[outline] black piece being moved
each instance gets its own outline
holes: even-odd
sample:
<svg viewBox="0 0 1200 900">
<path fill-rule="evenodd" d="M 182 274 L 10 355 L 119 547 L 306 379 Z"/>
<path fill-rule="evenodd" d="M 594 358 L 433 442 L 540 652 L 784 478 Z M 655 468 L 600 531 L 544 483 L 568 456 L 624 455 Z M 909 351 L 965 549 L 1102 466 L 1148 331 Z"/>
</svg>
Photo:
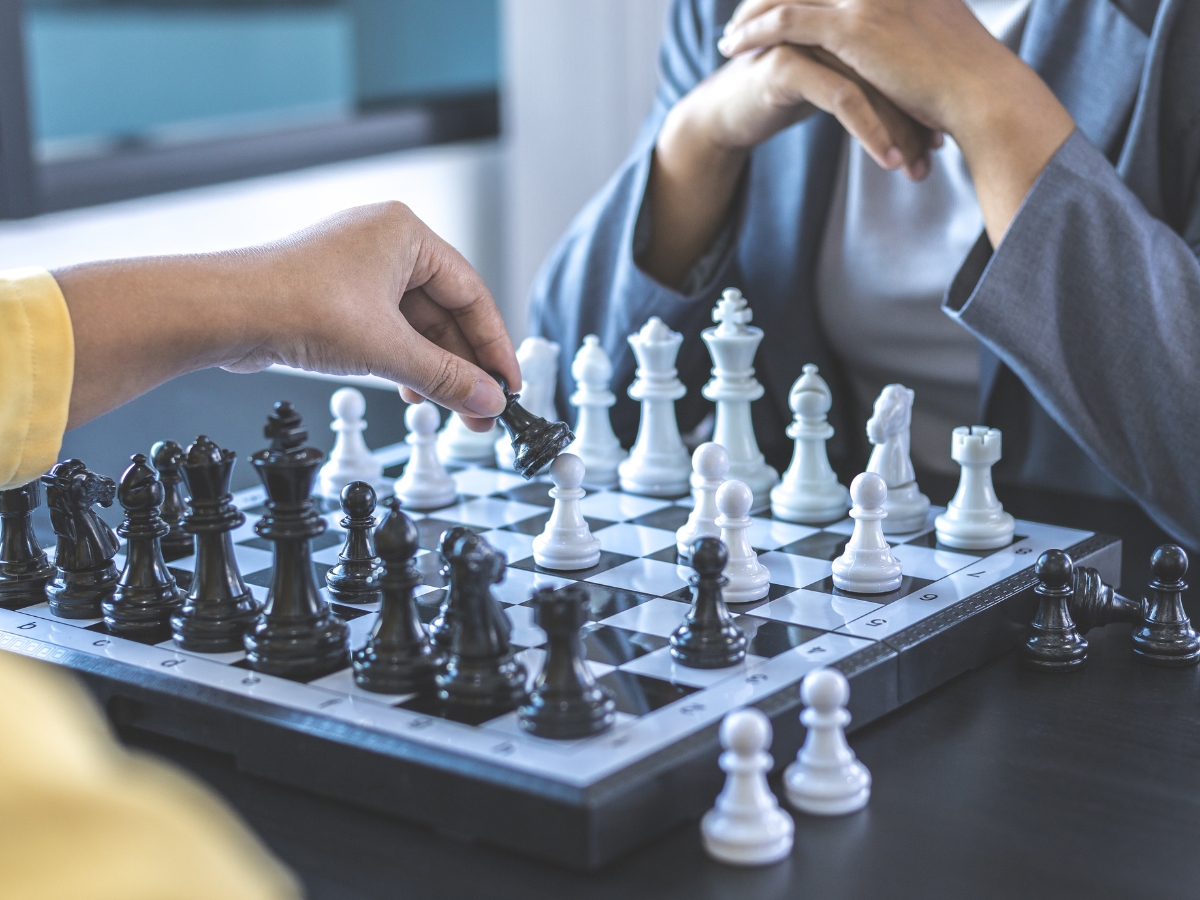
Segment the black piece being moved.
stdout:
<svg viewBox="0 0 1200 900">
<path fill-rule="evenodd" d="M 686 667 L 710 669 L 734 666 L 746 657 L 748 641 L 742 629 L 735 624 L 723 598 L 722 588 L 728 582 L 722 573 L 728 559 L 727 548 L 719 538 L 707 536 L 692 542 L 690 562 L 696 573 L 691 577 L 692 605 L 684 621 L 670 637 L 670 656 Z"/>
<path fill-rule="evenodd" d="M 1142 603 L 1125 597 L 1116 592 L 1113 587 L 1105 583 L 1096 569 L 1076 564 L 1074 571 L 1073 592 L 1068 608 L 1071 616 L 1081 634 L 1087 634 L 1092 628 L 1105 626 L 1117 622 L 1124 622 L 1136 625 L 1141 623 L 1143 616 Z"/>
<path fill-rule="evenodd" d="M 420 582 L 420 573 L 413 561 L 419 547 L 419 534 L 413 521 L 401 511 L 399 501 L 393 496 L 383 501 L 388 510 L 374 532 L 375 546 L 384 566 L 378 582 L 382 597 L 381 610 L 365 646 L 353 652 L 354 680 L 364 690 L 388 694 L 414 693 L 432 695 L 435 689 L 435 676 L 442 666 L 443 657 L 433 646 L 418 616 L 413 590 Z M 346 492 L 342 491 L 343 507 L 346 507 Z"/>
<path fill-rule="evenodd" d="M 17 609 L 47 602 L 46 586 L 55 573 L 55 568 L 38 542 L 33 525 L 32 514 L 41 500 L 40 482 L 35 480 L 19 487 L 0 492 L 0 608 Z"/>
<path fill-rule="evenodd" d="M 1184 549 L 1174 544 L 1166 544 L 1157 548 L 1151 559 L 1152 577 L 1146 599 L 1143 622 L 1132 632 L 1133 652 L 1146 662 L 1163 666 L 1182 666 L 1193 665 L 1200 661 L 1200 641 L 1183 607 L 1182 594 L 1188 587 L 1183 580 L 1188 568 L 1188 558 Z"/>
<path fill-rule="evenodd" d="M 135 454 L 120 480 L 117 495 L 126 515 L 116 532 L 126 539 L 126 561 L 112 595 L 101 603 L 106 628 L 113 634 L 146 642 L 170 638 L 170 619 L 182 604 L 183 594 L 166 566 L 159 541 L 170 531 L 158 512 L 164 497 L 164 487 L 144 454 Z"/>
<path fill-rule="evenodd" d="M 343 487 L 340 496 L 340 506 L 345 515 L 340 524 L 348 533 L 336 565 L 326 573 L 325 580 L 330 594 L 338 603 L 359 604 L 377 602 L 380 598 L 380 579 L 383 570 L 375 549 L 372 534 L 375 524 L 376 495 L 372 486 L 364 481 L 353 481 Z"/>
<path fill-rule="evenodd" d="M 455 526 L 444 531 L 439 540 L 439 547 L 443 562 L 441 573 L 446 583 L 446 593 L 439 608 L 438 613 L 430 623 L 429 630 L 430 637 L 441 650 L 448 651 L 451 646 L 456 625 L 458 597 L 460 586 L 451 576 L 450 558 L 454 555 L 457 542 L 474 532 L 464 526 Z"/>
<path fill-rule="evenodd" d="M 170 621 L 174 640 L 181 649 L 207 653 L 230 652 L 243 649 L 243 637 L 260 613 L 260 606 L 241 577 L 230 532 L 245 523 L 245 517 L 232 503 L 229 486 L 236 455 L 233 451 L 222 449 L 202 434 L 189 447 L 181 462 L 181 472 L 190 493 L 189 510 L 183 517 L 182 527 L 195 542 L 195 558 L 192 585 L 182 608 Z"/>
<path fill-rule="evenodd" d="M 161 541 L 162 550 L 165 560 L 170 561 L 190 555 L 194 552 L 194 537 L 181 527 L 181 521 L 187 510 L 186 501 L 180 486 L 184 479 L 180 469 L 184 459 L 184 449 L 174 441 L 159 441 L 152 446 L 150 456 L 151 462 L 158 472 L 164 489 L 164 499 L 159 513 L 171 530 Z"/>
<path fill-rule="evenodd" d="M 263 434 L 271 441 L 269 448 L 252 454 L 251 461 L 267 492 L 266 513 L 254 528 L 261 537 L 274 543 L 274 564 L 272 580 L 264 610 L 244 639 L 248 664 L 253 670 L 305 682 L 349 665 L 348 632 L 345 622 L 333 612 L 317 586 L 310 541 L 325 531 L 326 524 L 311 499 L 313 483 L 325 455 L 317 448 L 300 446 L 308 439 L 299 414 L 288 401 L 276 403 Z"/>
<path fill-rule="evenodd" d="M 1022 648 L 1025 661 L 1036 669 L 1047 671 L 1068 671 L 1081 667 L 1086 663 L 1088 643 L 1079 633 L 1069 611 L 1074 579 L 1073 564 L 1069 555 L 1062 550 L 1048 550 L 1039 557 L 1035 566 L 1035 574 L 1039 582 L 1035 589 L 1039 599 L 1038 609 Z"/>
<path fill-rule="evenodd" d="M 116 483 L 110 478 L 92 473 L 79 459 L 68 459 L 56 465 L 40 479 L 45 488 L 52 527 L 57 537 L 55 561 L 56 573 L 46 589 L 50 610 L 56 616 L 72 619 L 101 618 L 101 603 L 112 595 L 119 576 L 113 561 L 120 545 L 117 536 L 92 508 L 95 504 L 111 507 L 116 494 Z"/>
<path fill-rule="evenodd" d="M 580 632 L 587 620 L 588 593 L 576 583 L 559 589 L 543 588 L 534 593 L 535 623 L 547 633 L 547 652 L 543 666 L 526 703 L 518 709 L 519 724 L 526 731 L 538 737 L 553 739 L 578 739 L 601 733 L 611 727 L 615 720 L 615 702 L 610 692 L 598 684 L 587 666 Z"/>
<path fill-rule="evenodd" d="M 507 402 L 506 407 L 498 419 L 509 435 L 514 452 L 514 469 L 528 480 L 538 474 L 575 440 L 575 435 L 566 424 L 561 422 L 549 423 L 544 419 L 531 413 L 519 404 L 519 393 L 510 392 L 504 380 L 498 376 L 493 375 L 504 392 Z"/>
</svg>

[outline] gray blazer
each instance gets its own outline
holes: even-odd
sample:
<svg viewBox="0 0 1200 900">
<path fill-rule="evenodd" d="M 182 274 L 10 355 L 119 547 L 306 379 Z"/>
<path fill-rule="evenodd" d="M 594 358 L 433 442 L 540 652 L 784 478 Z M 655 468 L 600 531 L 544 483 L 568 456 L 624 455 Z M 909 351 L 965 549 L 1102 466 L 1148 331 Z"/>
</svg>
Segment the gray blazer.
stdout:
<svg viewBox="0 0 1200 900">
<path fill-rule="evenodd" d="M 1131 495 L 1161 526 L 1194 548 L 1200 547 L 1200 4 L 1196 0 L 1033 0 L 1020 55 L 1039 72 L 1076 119 L 1078 130 L 1057 153 L 1032 189 L 998 250 L 982 234 L 947 292 L 943 309 L 979 338 L 982 346 L 980 420 L 1004 430 L 1005 458 L 995 471 L 997 480 L 1104 495 Z M 710 406 L 699 395 L 711 364 L 699 335 L 723 286 L 741 287 L 766 334 L 755 364 L 767 394 L 754 407 L 755 430 L 764 453 L 778 467 L 789 457 L 787 393 L 805 362 L 817 362 L 835 393 L 831 455 L 848 467 L 864 463 L 866 449 L 846 384 L 821 334 L 814 299 L 814 272 L 844 131 L 831 116 L 817 115 L 775 136 L 753 151 L 732 223 L 734 239 L 703 285 L 685 295 L 655 282 L 634 261 L 648 221 L 643 202 L 652 148 L 665 114 L 676 101 L 724 61 L 715 47 L 735 0 L 675 0 L 661 51 L 661 79 L 655 106 L 629 158 L 576 218 L 541 270 L 533 289 L 532 330 L 562 344 L 566 363 L 585 335 L 596 332 L 616 365 L 614 427 L 627 445 L 636 434 L 638 409 L 624 394 L 636 366 L 625 338 L 654 314 L 685 335 L 677 366 L 690 393 L 676 405 L 682 428 L 694 427 Z M 559 411 L 569 414 L 570 365 L 560 367 Z"/>
</svg>

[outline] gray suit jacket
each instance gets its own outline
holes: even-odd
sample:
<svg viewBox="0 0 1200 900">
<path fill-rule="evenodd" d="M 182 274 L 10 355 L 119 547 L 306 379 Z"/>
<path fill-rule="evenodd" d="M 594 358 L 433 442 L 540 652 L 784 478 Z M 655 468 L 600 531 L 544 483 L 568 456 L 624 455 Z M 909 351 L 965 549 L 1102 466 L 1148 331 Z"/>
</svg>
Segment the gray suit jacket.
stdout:
<svg viewBox="0 0 1200 900">
<path fill-rule="evenodd" d="M 1200 547 L 1200 4 L 1196 0 L 1034 0 L 1020 51 L 1075 117 L 1079 129 L 1057 153 L 1030 192 L 998 251 L 982 235 L 948 290 L 944 308 L 982 343 L 980 420 L 1005 430 L 1005 460 L 995 469 L 998 480 L 1101 494 L 1132 495 L 1160 525 L 1193 547 Z M 655 314 L 686 336 L 677 365 L 690 393 L 676 405 L 682 428 L 694 427 L 710 406 L 699 395 L 711 363 L 699 337 L 721 288 L 734 284 L 744 291 L 766 336 L 755 362 L 767 395 L 754 408 L 756 435 L 765 454 L 777 467 L 788 462 L 788 390 L 805 362 L 817 362 L 835 390 L 833 455 L 858 465 L 866 460 L 861 421 L 854 420 L 848 388 L 820 333 L 813 288 L 816 262 L 844 132 L 833 118 L 819 114 L 775 136 L 753 152 L 733 221 L 735 240 L 704 285 L 685 296 L 654 281 L 635 262 L 652 147 L 664 117 L 674 103 L 723 61 L 715 46 L 734 0 L 676 0 L 662 46 L 660 86 L 654 109 L 629 159 L 579 214 L 540 272 L 533 290 L 533 330 L 562 344 L 567 361 L 587 333 L 597 333 L 616 367 L 614 426 L 627 444 L 636 434 L 638 409 L 624 394 L 636 366 L 625 338 Z M 561 366 L 559 411 L 569 414 L 570 365 Z"/>
</svg>

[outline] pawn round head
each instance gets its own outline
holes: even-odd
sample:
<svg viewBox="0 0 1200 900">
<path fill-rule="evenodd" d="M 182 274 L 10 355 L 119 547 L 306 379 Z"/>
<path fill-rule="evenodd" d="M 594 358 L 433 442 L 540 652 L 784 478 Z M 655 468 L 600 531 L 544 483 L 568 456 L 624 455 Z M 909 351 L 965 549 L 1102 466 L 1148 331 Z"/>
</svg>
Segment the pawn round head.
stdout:
<svg viewBox="0 0 1200 900">
<path fill-rule="evenodd" d="M 724 515 L 730 518 L 739 518 L 747 516 L 753 503 L 753 493 L 750 487 L 743 482 L 735 480 L 726 480 L 716 492 L 716 503 L 719 511 Z"/>
<path fill-rule="evenodd" d="M 730 465 L 729 455 L 727 450 L 719 444 L 712 442 L 707 442 L 699 445 L 692 455 L 692 463 L 693 471 L 701 477 L 707 480 L 723 480 L 727 475 Z"/>
<path fill-rule="evenodd" d="M 1188 557 L 1183 548 L 1175 544 L 1164 544 L 1157 548 L 1151 557 L 1151 569 L 1154 580 L 1161 584 L 1174 584 L 1183 580 L 1188 568 Z"/>
<path fill-rule="evenodd" d="M 570 490 L 578 489 L 585 475 L 585 465 L 580 457 L 570 453 L 562 453 L 554 459 L 549 468 L 549 475 L 556 488 Z"/>
<path fill-rule="evenodd" d="M 865 509 L 876 509 L 883 506 L 887 496 L 887 484 L 882 476 L 873 472 L 864 472 L 854 478 L 849 488 L 852 501 L 855 506 Z"/>
<path fill-rule="evenodd" d="M 772 736 L 772 730 L 769 718 L 759 709 L 751 707 L 733 711 L 725 716 L 720 727 L 719 736 L 722 747 L 744 757 L 763 752 L 769 747 Z"/>
<path fill-rule="evenodd" d="M 848 681 L 842 673 L 836 669 L 822 668 L 809 673 L 803 680 L 801 686 L 801 698 L 805 706 L 815 708 L 819 713 L 827 714 L 845 706 L 849 700 L 850 692 Z"/>
<path fill-rule="evenodd" d="M 156 472 L 148 463 L 146 455 L 136 454 L 131 457 L 131 464 L 122 474 L 118 491 L 118 500 L 126 510 L 147 510 L 160 506 L 164 498 L 164 490 Z"/>
<path fill-rule="evenodd" d="M 411 432 L 421 435 L 431 435 L 436 431 L 440 423 L 440 417 L 436 405 L 430 401 L 426 401 L 419 404 L 410 405 L 405 413 L 405 421 L 407 429 Z"/>
<path fill-rule="evenodd" d="M 387 510 L 375 531 L 376 554 L 389 565 L 402 565 L 414 556 L 419 548 L 419 534 L 415 524 L 401 509 L 398 499 L 394 497 L 388 497 L 383 502 Z M 343 490 L 343 507 L 345 507 L 346 490 Z M 355 484 L 366 484 L 361 482 L 354 482 L 347 489 Z"/>
<path fill-rule="evenodd" d="M 340 496 L 341 507 L 347 516 L 354 518 L 365 518 L 370 516 L 376 508 L 376 492 L 370 484 L 364 481 L 353 481 L 343 487 Z"/>
<path fill-rule="evenodd" d="M 330 404 L 330 410 L 335 419 L 356 422 L 361 421 L 366 411 L 365 399 L 363 394 L 357 389 L 350 387 L 345 387 L 334 392 L 331 397 Z"/>
<path fill-rule="evenodd" d="M 1041 554 L 1036 562 L 1034 572 L 1039 582 L 1047 588 L 1054 589 L 1065 589 L 1071 584 L 1073 577 L 1073 562 L 1070 556 L 1064 551 L 1051 549 Z"/>
<path fill-rule="evenodd" d="M 700 576 L 713 577 L 720 575 L 723 571 L 728 561 L 728 551 L 723 541 L 716 537 L 710 536 L 704 536 L 695 540 L 691 547 L 691 565 Z"/>
</svg>

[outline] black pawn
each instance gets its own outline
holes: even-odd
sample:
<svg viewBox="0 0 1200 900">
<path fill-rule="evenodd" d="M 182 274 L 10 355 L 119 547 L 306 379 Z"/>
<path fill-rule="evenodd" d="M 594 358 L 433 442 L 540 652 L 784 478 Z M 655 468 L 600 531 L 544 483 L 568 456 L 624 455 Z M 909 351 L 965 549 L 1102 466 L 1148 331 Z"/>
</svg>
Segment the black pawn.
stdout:
<svg viewBox="0 0 1200 900">
<path fill-rule="evenodd" d="M 0 608 L 17 609 L 42 603 L 47 601 L 46 586 L 55 573 L 55 567 L 48 560 L 37 539 L 33 526 L 32 513 L 40 503 L 40 483 L 35 480 L 22 486 L 0 492 Z"/>
<path fill-rule="evenodd" d="M 419 534 L 413 521 L 401 511 L 399 501 L 393 496 L 384 500 L 388 510 L 375 532 L 376 549 L 383 561 L 383 571 L 378 581 L 382 597 L 381 611 L 365 646 L 353 653 L 354 680 L 364 690 L 388 694 L 432 694 L 435 687 L 435 677 L 443 662 L 442 656 L 432 645 L 419 619 L 413 591 L 420 582 L 420 573 L 413 561 L 419 547 Z M 343 491 L 343 508 L 347 494 Z"/>
<path fill-rule="evenodd" d="M 711 669 L 734 666 L 746 657 L 748 641 L 742 629 L 734 623 L 723 598 L 722 590 L 727 581 L 722 572 L 728 560 L 727 550 L 721 539 L 709 536 L 697 539 L 691 546 L 691 564 L 696 573 L 690 580 L 692 587 L 692 605 L 684 621 L 670 637 L 670 653 L 675 660 L 686 667 Z"/>
<path fill-rule="evenodd" d="M 245 523 L 245 517 L 232 503 L 229 487 L 236 456 L 233 451 L 222 449 L 202 434 L 189 447 L 181 463 L 181 472 L 190 493 L 189 510 L 183 517 L 182 527 L 195 542 L 195 560 L 192 584 L 182 609 L 170 619 L 174 640 L 181 649 L 209 653 L 230 652 L 242 649 L 244 636 L 259 613 L 260 607 L 243 580 L 237 565 L 231 532 Z"/>
<path fill-rule="evenodd" d="M 308 436 L 294 407 L 285 401 L 276 404 L 263 433 L 271 441 L 270 448 L 254 453 L 250 459 L 267 492 L 267 512 L 254 528 L 261 537 L 274 543 L 274 564 L 271 584 L 263 612 L 244 639 L 248 666 L 257 671 L 306 682 L 345 667 L 349 663 L 348 632 L 344 621 L 332 612 L 327 601 L 318 589 L 311 551 L 311 540 L 325 531 L 326 524 L 311 500 L 313 482 L 325 455 L 319 449 L 301 446 Z"/>
<path fill-rule="evenodd" d="M 509 435 L 514 451 L 514 469 L 528 480 L 546 467 L 575 440 L 575 435 L 565 423 L 560 422 L 550 423 L 524 409 L 518 402 L 519 394 L 510 392 L 502 378 L 496 377 L 508 403 L 498 419 Z"/>
<path fill-rule="evenodd" d="M 1023 648 L 1024 660 L 1033 667 L 1047 671 L 1066 671 L 1082 667 L 1086 662 L 1088 643 L 1079 633 L 1070 614 L 1069 604 L 1073 591 L 1073 564 L 1069 555 L 1061 550 L 1048 550 L 1040 556 L 1035 566 L 1035 574 L 1039 583 L 1034 589 L 1039 598 L 1039 605 Z"/>
<path fill-rule="evenodd" d="M 538 737 L 553 739 L 577 739 L 599 734 L 611 727 L 615 719 L 615 702 L 609 691 L 597 684 L 586 664 L 580 631 L 587 620 L 587 593 L 576 584 L 558 590 L 543 587 L 534 594 L 536 624 L 547 633 L 547 655 L 527 702 L 519 708 L 519 724 L 526 731 Z"/>
<path fill-rule="evenodd" d="M 1118 594 L 1110 585 L 1103 582 L 1099 572 L 1093 568 L 1075 565 L 1072 597 L 1069 603 L 1069 612 L 1080 633 L 1087 634 L 1093 627 L 1102 627 L 1115 622 L 1126 622 L 1137 625 L 1142 622 L 1142 604 Z"/>
<path fill-rule="evenodd" d="M 456 580 L 451 577 L 450 557 L 454 555 L 457 542 L 473 533 L 470 529 L 464 526 L 455 526 L 441 533 L 439 544 L 440 553 L 443 560 L 442 575 L 446 583 L 446 593 L 435 617 L 430 623 L 429 632 L 432 639 L 442 650 L 446 651 L 450 649 L 457 620 L 456 610 L 460 588 Z"/>
<path fill-rule="evenodd" d="M 118 537 L 93 509 L 94 505 L 111 506 L 116 494 L 116 483 L 110 478 L 92 473 L 79 459 L 68 459 L 54 466 L 41 480 L 46 489 L 51 523 L 57 538 L 55 560 L 56 572 L 46 589 L 50 610 L 55 616 L 71 619 L 101 618 L 101 602 L 111 597 L 119 576 L 113 561 L 120 545 Z"/>
<path fill-rule="evenodd" d="M 164 490 L 164 499 L 159 513 L 171 530 L 161 541 L 164 558 L 170 561 L 190 555 L 194 552 L 194 537 L 182 528 L 181 521 L 187 510 L 186 502 L 181 487 L 183 477 L 180 468 L 185 456 L 182 447 L 174 441 L 159 441 L 151 449 L 151 462 L 159 474 Z"/>
<path fill-rule="evenodd" d="M 357 604 L 377 602 L 380 598 L 380 579 L 383 570 L 373 544 L 374 514 L 376 506 L 376 494 L 371 485 L 363 481 L 348 483 L 340 492 L 341 508 L 345 514 L 340 523 L 347 532 L 346 540 L 340 553 L 338 562 L 325 576 L 327 587 L 333 599 L 341 603 Z"/>
<path fill-rule="evenodd" d="M 1182 594 L 1188 587 L 1183 580 L 1188 568 L 1188 558 L 1183 548 L 1173 544 L 1165 544 L 1156 549 L 1151 560 L 1152 579 L 1146 599 L 1144 620 L 1132 635 L 1134 653 L 1149 663 L 1165 666 L 1180 666 L 1193 665 L 1200 661 L 1200 641 L 1183 607 Z"/>
<path fill-rule="evenodd" d="M 101 603 L 106 626 L 112 634 L 147 642 L 169 638 L 170 617 L 181 607 L 183 595 L 166 566 L 159 541 L 170 531 L 158 512 L 165 493 L 163 486 L 143 453 L 131 456 L 131 464 L 122 475 L 118 489 L 118 499 L 126 514 L 116 533 L 126 539 L 126 561 L 112 596 Z"/>
</svg>

